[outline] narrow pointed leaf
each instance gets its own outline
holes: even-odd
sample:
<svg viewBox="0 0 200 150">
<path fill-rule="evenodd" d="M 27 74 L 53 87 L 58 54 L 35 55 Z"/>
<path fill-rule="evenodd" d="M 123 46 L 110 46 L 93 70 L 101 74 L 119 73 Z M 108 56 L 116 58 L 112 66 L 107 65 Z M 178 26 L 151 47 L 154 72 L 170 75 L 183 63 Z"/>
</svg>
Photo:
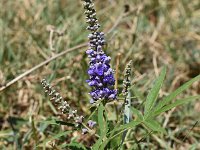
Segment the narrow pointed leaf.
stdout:
<svg viewBox="0 0 200 150">
<path fill-rule="evenodd" d="M 134 120 L 132 121 L 127 124 L 121 125 L 119 127 L 115 127 L 109 134 L 113 134 L 111 133 L 116 132 L 122 130 L 127 129 L 127 130 L 132 128 L 140 124 L 142 122 L 140 121 L 136 121 Z"/>
<path fill-rule="evenodd" d="M 173 103 L 163 107 L 160 109 L 154 112 L 154 116 L 156 116 L 160 114 L 173 108 L 186 103 L 196 99 L 200 99 L 200 95 L 196 96 L 192 96 L 182 99 L 177 100 Z"/>
<path fill-rule="evenodd" d="M 144 114 L 145 118 L 146 118 L 153 107 L 157 98 L 159 94 L 159 91 L 163 83 L 166 73 L 166 67 L 164 67 L 161 72 L 160 76 L 156 79 L 155 84 L 154 83 L 153 87 L 149 92 L 147 96 L 147 98 L 145 102 L 145 110 Z"/>
<path fill-rule="evenodd" d="M 98 123 L 100 131 L 100 136 L 99 138 L 93 146 L 92 149 L 93 150 L 99 149 L 99 147 L 100 147 L 102 143 L 104 138 L 106 138 L 107 128 L 107 118 L 104 118 L 104 113 L 105 109 L 102 103 L 100 103 L 98 109 Z"/>
<path fill-rule="evenodd" d="M 96 150 L 99 149 L 99 148 L 102 144 L 103 138 L 105 137 L 101 136 L 100 137 L 92 147 L 92 150 Z"/>
<path fill-rule="evenodd" d="M 101 103 L 98 109 L 98 122 L 100 130 L 100 135 L 105 135 L 107 131 L 107 127 L 106 129 L 107 124 L 104 117 L 104 113 L 105 109 L 102 103 Z"/>
<path fill-rule="evenodd" d="M 134 127 L 140 124 L 142 122 L 140 121 L 133 121 L 135 120 L 132 121 L 127 124 L 125 124 L 115 128 L 110 132 L 109 133 L 111 136 L 104 141 L 103 142 L 101 145 L 100 150 L 104 150 L 104 149 L 111 139 L 112 139 L 118 135 L 121 135 L 119 134 Z M 116 133 L 115 134 L 115 135 L 112 134 Z M 120 132 L 121 131 L 123 132 Z"/>
<path fill-rule="evenodd" d="M 143 122 L 145 126 L 146 126 L 152 130 L 152 131 L 157 132 L 166 133 L 166 131 L 159 123 L 154 120 L 149 120 L 151 119 L 147 120 L 146 120 Z"/>
<path fill-rule="evenodd" d="M 131 107 L 131 112 L 132 110 L 133 115 L 136 115 L 138 120 L 142 121 L 144 118 L 141 112 L 135 108 L 133 107 Z"/>
<path fill-rule="evenodd" d="M 161 100 L 155 108 L 154 111 L 156 111 L 160 109 L 165 105 L 167 104 L 174 99 L 177 95 L 181 93 L 185 90 L 189 88 L 189 86 L 190 86 L 196 81 L 200 80 L 200 75 L 197 76 L 184 84 L 176 90 L 167 96 L 162 100 Z"/>
</svg>

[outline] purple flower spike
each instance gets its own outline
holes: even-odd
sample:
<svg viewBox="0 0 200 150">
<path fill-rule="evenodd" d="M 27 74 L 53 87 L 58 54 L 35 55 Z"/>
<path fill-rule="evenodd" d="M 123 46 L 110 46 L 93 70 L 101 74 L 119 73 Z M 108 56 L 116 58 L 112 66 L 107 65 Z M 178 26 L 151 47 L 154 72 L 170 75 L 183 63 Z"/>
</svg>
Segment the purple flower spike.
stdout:
<svg viewBox="0 0 200 150">
<path fill-rule="evenodd" d="M 94 8 L 94 5 L 92 0 L 82 0 L 85 2 L 84 5 L 87 23 L 90 25 L 86 28 L 92 32 L 88 35 L 89 43 L 89 48 L 86 52 L 90 60 L 90 65 L 88 71 L 88 75 L 90 76 L 89 80 L 85 81 L 87 82 L 89 86 L 91 86 L 93 90 L 90 93 L 92 100 L 90 100 L 90 103 L 94 103 L 99 100 L 101 99 L 108 100 L 112 100 L 116 99 L 117 93 L 117 92 L 114 88 L 115 81 L 114 76 L 113 70 L 111 68 L 109 64 L 111 58 L 104 53 L 103 49 L 106 42 L 105 41 L 104 34 L 103 32 L 99 32 L 98 30 L 100 26 L 96 17 L 96 12 Z"/>
<path fill-rule="evenodd" d="M 92 128 L 96 125 L 96 122 L 91 120 L 88 121 L 88 125 L 91 129 Z"/>
</svg>

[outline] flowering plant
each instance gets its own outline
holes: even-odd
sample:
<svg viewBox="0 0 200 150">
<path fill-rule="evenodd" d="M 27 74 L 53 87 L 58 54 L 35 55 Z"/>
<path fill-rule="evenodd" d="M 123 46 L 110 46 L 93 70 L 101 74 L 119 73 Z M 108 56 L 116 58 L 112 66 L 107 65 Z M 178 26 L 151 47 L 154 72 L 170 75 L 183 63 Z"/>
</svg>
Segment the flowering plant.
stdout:
<svg viewBox="0 0 200 150">
<path fill-rule="evenodd" d="M 100 26 L 96 17 L 96 12 L 94 8 L 94 5 L 91 0 L 85 0 L 84 6 L 85 10 L 86 18 L 88 25 L 87 29 L 91 32 L 88 37 L 89 39 L 89 49 L 85 52 L 87 53 L 90 60 L 89 64 L 90 64 L 88 71 L 88 73 L 90 77 L 87 81 L 89 86 L 90 86 L 94 89 L 90 92 L 90 94 L 92 98 L 89 103 L 94 103 L 98 100 L 99 100 L 103 99 L 107 101 L 111 100 L 115 100 L 117 95 L 117 90 L 113 89 L 114 83 L 115 85 L 114 73 L 109 63 L 111 58 L 105 54 L 103 50 L 103 46 L 105 45 L 105 39 L 104 34 L 103 32 L 99 32 L 98 30 Z"/>
</svg>

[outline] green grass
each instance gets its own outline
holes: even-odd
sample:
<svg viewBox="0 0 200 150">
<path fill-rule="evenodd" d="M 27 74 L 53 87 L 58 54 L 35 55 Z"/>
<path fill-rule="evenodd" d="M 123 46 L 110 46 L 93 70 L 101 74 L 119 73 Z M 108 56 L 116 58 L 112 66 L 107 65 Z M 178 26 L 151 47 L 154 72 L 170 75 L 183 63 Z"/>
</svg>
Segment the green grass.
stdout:
<svg viewBox="0 0 200 150">
<path fill-rule="evenodd" d="M 133 106 L 139 109 L 142 102 L 141 97 L 146 97 L 155 77 L 159 75 L 163 66 L 167 66 L 167 74 L 158 98 L 159 103 L 160 98 L 175 90 L 188 80 L 200 74 L 200 48 L 199 44 L 200 22 L 200 3 L 197 1 L 182 0 L 168 1 L 160 1 L 156 0 L 146 1 L 130 0 L 126 2 L 119 0 L 96 0 L 97 15 L 102 26 L 102 30 L 107 31 L 114 25 L 118 17 L 123 14 L 125 6 L 130 9 L 126 16 L 121 19 L 119 24 L 106 36 L 107 42 L 107 48 L 106 53 L 112 57 L 112 65 L 115 69 L 116 60 L 118 53 L 121 53 L 119 69 L 119 91 L 122 90 L 123 71 L 127 62 L 131 59 L 133 60 L 133 71 L 134 77 L 132 83 L 136 85 L 130 91 L 138 94 L 138 99 L 133 99 Z M 87 41 L 87 37 L 88 31 L 85 30 L 86 25 L 81 1 L 67 0 L 20 0 L 16 1 L 8 0 L 2 0 L 0 3 L 0 85 L 3 85 L 43 61 L 58 53 Z M 53 61 L 30 74 L 4 90 L 0 92 L 0 149 L 33 149 L 34 146 L 45 141 L 45 139 L 50 139 L 56 134 L 70 129 L 70 127 L 44 123 L 41 122 L 47 119 L 56 118 L 56 111 L 44 93 L 40 84 L 41 78 L 46 78 L 55 85 L 63 96 L 71 105 L 79 110 L 85 116 L 90 114 L 88 101 L 90 100 L 88 93 L 90 89 L 84 81 L 88 78 L 86 73 L 88 60 L 85 54 L 86 47 L 80 50 L 76 50 L 63 56 L 59 59 Z M 188 149 L 196 146 L 196 150 L 200 148 L 198 141 L 200 141 L 200 119 L 199 115 L 200 109 L 200 99 L 186 104 L 164 114 L 157 118 L 168 134 L 159 134 L 147 135 L 148 131 L 140 127 L 136 127 L 132 132 L 128 132 L 128 140 L 125 145 L 130 148 L 136 146 L 134 143 L 133 134 L 138 140 L 144 137 L 143 141 L 139 143 L 142 149 Z M 70 143 L 69 136 L 87 145 L 94 143 L 95 137 L 91 137 L 87 135 L 83 137 L 78 131 L 74 134 L 64 135 L 58 140 L 54 140 L 59 149 L 65 142 Z M 54 38 L 54 46 L 56 50 L 53 53 L 49 48 L 49 33 L 46 29 L 48 25 L 53 25 L 57 30 L 64 31 L 64 36 Z M 179 99 L 200 94 L 200 84 L 197 82 L 186 91 L 176 98 Z M 141 7 L 141 10 L 138 15 L 134 9 Z M 53 146 L 47 145 L 47 149 Z"/>
</svg>

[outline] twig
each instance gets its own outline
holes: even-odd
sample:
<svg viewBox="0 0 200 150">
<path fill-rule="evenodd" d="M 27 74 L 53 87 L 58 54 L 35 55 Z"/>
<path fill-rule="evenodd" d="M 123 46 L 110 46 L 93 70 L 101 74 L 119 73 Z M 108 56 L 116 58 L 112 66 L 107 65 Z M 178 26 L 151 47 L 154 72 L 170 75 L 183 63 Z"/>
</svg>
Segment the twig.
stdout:
<svg viewBox="0 0 200 150">
<path fill-rule="evenodd" d="M 166 124 L 168 123 L 170 118 L 172 114 L 175 110 L 175 108 L 171 109 L 166 115 L 165 120 L 163 124 L 163 128 L 164 128 L 168 125 Z"/>
<path fill-rule="evenodd" d="M 1 87 L 0 88 L 0 92 L 7 88 L 18 81 L 19 80 L 31 73 L 36 70 L 47 64 L 53 60 L 54 60 L 70 52 L 78 49 L 80 50 L 80 48 L 87 46 L 87 43 L 83 43 L 81 44 L 76 46 L 65 50 L 60 53 L 56 54 L 50 58 L 44 61 L 32 68 L 23 73 L 12 80 Z"/>
<path fill-rule="evenodd" d="M 49 29 L 50 34 L 49 37 L 49 47 L 51 51 L 54 51 L 55 50 L 53 46 L 53 36 L 55 28 L 54 30 L 54 28 L 50 26 Z"/>
<path fill-rule="evenodd" d="M 195 123 L 189 131 L 187 135 L 185 135 L 182 141 L 185 142 L 186 139 L 194 128 L 195 127 L 197 126 L 198 122 L 197 120 Z"/>
<path fill-rule="evenodd" d="M 63 32 L 56 30 L 54 26 L 50 25 L 47 26 L 47 30 L 49 33 L 49 47 L 51 51 L 55 51 L 54 45 L 54 41 L 53 41 L 55 33 L 57 36 L 63 36 Z"/>
<path fill-rule="evenodd" d="M 115 78 L 116 79 L 115 84 L 115 89 L 117 89 L 118 83 L 118 79 L 119 65 L 121 53 L 118 53 L 117 56 L 116 65 Z"/>
</svg>

